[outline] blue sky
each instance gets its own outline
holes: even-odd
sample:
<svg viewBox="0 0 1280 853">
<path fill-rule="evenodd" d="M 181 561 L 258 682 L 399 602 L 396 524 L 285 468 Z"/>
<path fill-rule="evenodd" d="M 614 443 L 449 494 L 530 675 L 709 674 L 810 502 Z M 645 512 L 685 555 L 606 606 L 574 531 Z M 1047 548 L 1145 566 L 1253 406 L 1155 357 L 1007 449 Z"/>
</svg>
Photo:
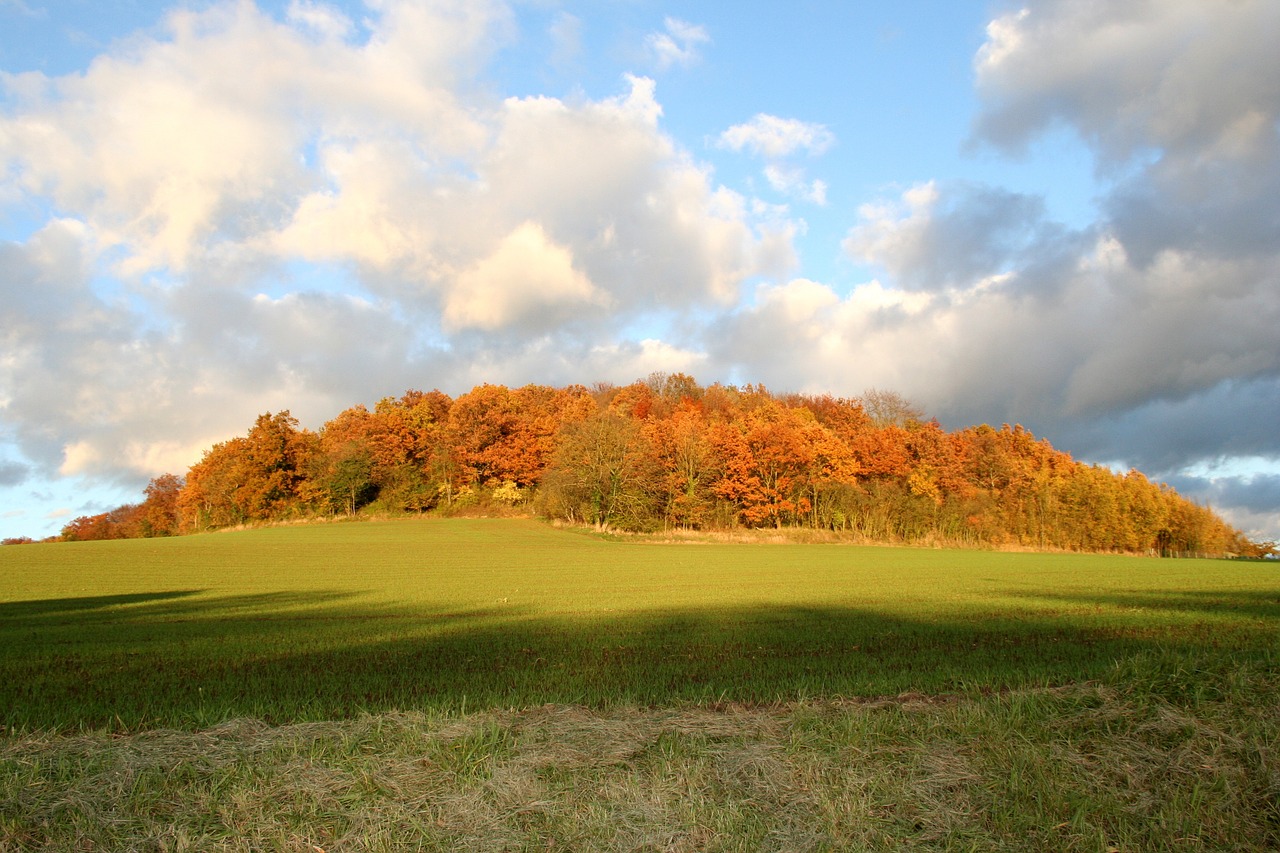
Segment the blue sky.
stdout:
<svg viewBox="0 0 1280 853">
<path fill-rule="evenodd" d="M 69 518 L 137 499 L 151 475 L 186 469 L 211 443 L 245 431 L 258 413 L 288 408 L 314 429 L 345 407 L 420 387 L 459 393 L 481 382 L 627 382 L 656 370 L 688 372 L 701 379 L 855 396 L 872 387 L 900 391 L 950 427 L 1018 421 L 1085 461 L 1140 469 L 1213 506 L 1253 536 L 1280 537 L 1280 62 L 1266 36 L 1280 30 L 1280 6 L 1269 0 L 1060 2 L 677 3 L 438 0 L 163 2 L 0 0 L 0 525 L 3 536 L 54 534 Z"/>
</svg>

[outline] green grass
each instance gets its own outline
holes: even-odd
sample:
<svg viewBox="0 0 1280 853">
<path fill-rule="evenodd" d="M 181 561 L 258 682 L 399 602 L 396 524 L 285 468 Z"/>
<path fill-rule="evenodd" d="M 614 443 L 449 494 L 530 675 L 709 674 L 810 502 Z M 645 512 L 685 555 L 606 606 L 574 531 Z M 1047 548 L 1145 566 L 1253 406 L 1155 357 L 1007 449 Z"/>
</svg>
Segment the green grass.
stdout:
<svg viewBox="0 0 1280 853">
<path fill-rule="evenodd" d="M 173 539 L 10 547 L 0 552 L 0 723 L 11 729 L 202 727 L 242 716 L 283 723 L 401 710 L 452 712 L 553 703 L 607 707 L 719 702 L 775 703 L 808 698 L 890 696 L 909 691 L 971 694 L 1095 680 L 1132 656 L 1153 652 L 1274 662 L 1280 607 L 1276 569 L 1269 564 L 822 545 L 650 544 L 615 542 L 522 520 L 453 520 L 287 527 Z"/>
<path fill-rule="evenodd" d="M 1280 850 L 1280 578 L 1272 564 L 809 545 L 622 543 L 525 521 L 450 520 L 278 528 L 168 540 L 0 548 L 0 850 L 286 851 L 871 850 L 1255 851 Z"/>
</svg>

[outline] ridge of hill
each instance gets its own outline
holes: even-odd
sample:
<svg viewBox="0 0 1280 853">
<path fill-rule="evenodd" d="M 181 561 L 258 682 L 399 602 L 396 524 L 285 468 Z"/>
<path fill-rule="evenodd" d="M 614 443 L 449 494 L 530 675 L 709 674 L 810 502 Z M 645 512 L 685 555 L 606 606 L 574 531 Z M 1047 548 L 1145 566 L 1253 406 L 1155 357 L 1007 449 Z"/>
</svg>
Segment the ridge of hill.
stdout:
<svg viewBox="0 0 1280 853">
<path fill-rule="evenodd" d="M 1077 461 L 1019 425 L 980 425 L 949 432 L 897 394 L 873 390 L 858 398 L 772 393 L 762 386 L 700 385 L 686 374 L 655 374 L 626 386 L 480 385 L 454 399 L 437 390 L 382 399 L 371 411 L 361 404 L 344 410 L 317 431 L 305 430 L 288 411 L 261 414 L 245 435 L 216 444 L 182 477 L 170 474 L 152 480 L 142 503 L 75 519 L 62 530 L 61 540 L 147 537 L 274 521 L 367 513 L 474 512 L 477 507 L 521 509 L 552 519 L 628 531 L 798 527 L 845 533 L 869 541 L 1205 556 L 1261 556 L 1274 551 L 1273 543 L 1253 543 L 1210 510 L 1133 470 L 1123 474 Z"/>
</svg>

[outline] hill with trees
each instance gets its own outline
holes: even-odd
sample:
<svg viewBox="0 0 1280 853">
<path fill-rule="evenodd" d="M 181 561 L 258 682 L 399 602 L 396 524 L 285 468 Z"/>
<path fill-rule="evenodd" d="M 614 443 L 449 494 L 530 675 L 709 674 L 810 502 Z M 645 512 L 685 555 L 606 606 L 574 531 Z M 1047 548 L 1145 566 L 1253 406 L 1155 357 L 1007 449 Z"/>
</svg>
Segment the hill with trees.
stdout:
<svg viewBox="0 0 1280 853">
<path fill-rule="evenodd" d="M 866 541 L 1188 555 L 1262 555 L 1271 543 L 1254 544 L 1210 510 L 1133 470 L 1123 474 L 1077 461 L 1019 426 L 975 426 L 950 433 L 894 393 L 872 391 L 857 399 L 771 393 L 762 386 L 702 386 L 684 374 L 656 374 L 627 386 L 512 387 L 484 384 L 454 399 L 439 391 L 416 392 L 343 411 L 316 432 L 301 427 L 288 411 L 260 415 L 246 434 L 212 446 L 183 478 L 168 474 L 150 483 L 143 503 L 76 520 L 64 527 L 62 539 L 75 540 L 182 534 L 240 525 L 362 513 L 455 513 L 509 507 L 571 522 L 627 531 L 803 527 L 839 531 Z"/>
</svg>

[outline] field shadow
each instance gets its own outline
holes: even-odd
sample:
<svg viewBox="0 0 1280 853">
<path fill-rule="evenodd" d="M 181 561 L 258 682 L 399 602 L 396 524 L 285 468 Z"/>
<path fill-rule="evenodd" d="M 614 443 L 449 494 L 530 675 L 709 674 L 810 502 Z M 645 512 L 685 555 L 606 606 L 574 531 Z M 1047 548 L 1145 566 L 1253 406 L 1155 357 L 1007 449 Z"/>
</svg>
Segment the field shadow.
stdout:
<svg viewBox="0 0 1280 853">
<path fill-rule="evenodd" d="M 81 614 L 92 611 L 99 611 L 120 606 L 186 598 L 199 594 L 204 590 L 178 590 L 157 592 L 31 600 L 0 603 L 0 625 L 15 620 L 40 617 L 60 613 L 72 613 Z"/>
<path fill-rule="evenodd" d="M 279 723 L 411 709 L 450 711 L 553 703 L 663 705 L 684 702 L 772 703 L 800 698 L 896 695 L 905 692 L 987 692 L 1100 678 L 1122 660 L 1147 652 L 1273 655 L 1280 615 L 1280 598 L 1267 593 L 1190 593 L 1181 591 L 1027 596 L 1069 605 L 1052 611 L 959 612 L 928 619 L 853 607 L 729 607 L 555 617 L 514 606 L 456 609 L 369 605 L 351 593 L 325 592 L 206 596 L 195 590 L 130 595 L 17 602 L 0 604 L 0 722 L 9 728 L 198 727 L 245 715 Z M 1125 621 L 1126 610 L 1176 610 L 1181 618 L 1161 623 L 1148 618 Z"/>
<path fill-rule="evenodd" d="M 1081 606 L 1105 607 L 1120 611 L 1162 611 L 1187 614 L 1200 617 L 1228 617 L 1247 616 L 1259 619 L 1280 620 L 1280 578 L 1277 578 L 1277 591 L 1247 590 L 1228 591 L 1172 590 L 1118 590 L 1101 593 L 1080 593 L 1030 592 L 1022 591 L 1010 593 L 1011 597 Z"/>
</svg>

